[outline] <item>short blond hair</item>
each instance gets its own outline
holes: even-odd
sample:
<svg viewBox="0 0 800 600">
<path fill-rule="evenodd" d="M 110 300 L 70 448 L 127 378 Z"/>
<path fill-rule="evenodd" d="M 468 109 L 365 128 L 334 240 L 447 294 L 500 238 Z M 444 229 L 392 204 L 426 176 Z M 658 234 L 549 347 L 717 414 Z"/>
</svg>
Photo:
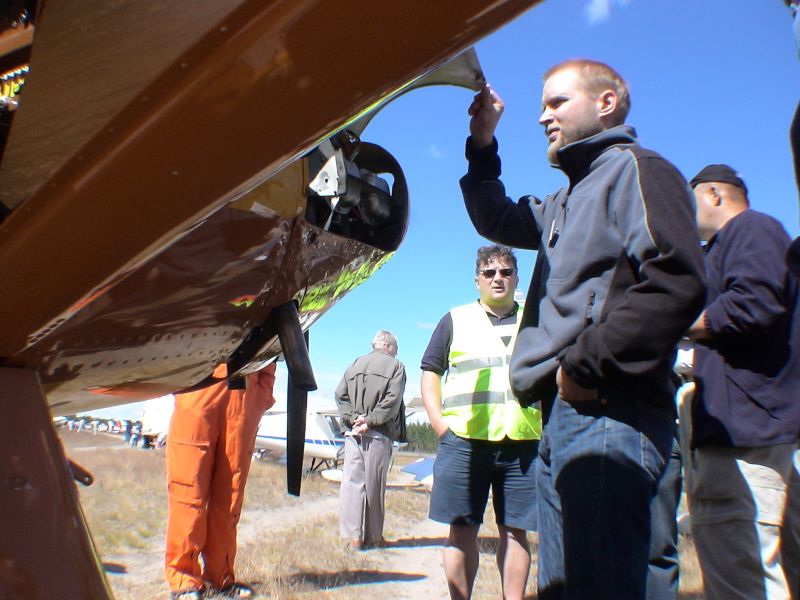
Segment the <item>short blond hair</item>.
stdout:
<svg viewBox="0 0 800 600">
<path fill-rule="evenodd" d="M 608 89 L 613 90 L 618 97 L 618 105 L 615 113 L 616 125 L 624 123 L 630 110 L 631 102 L 629 86 L 619 73 L 607 64 L 595 60 L 582 58 L 576 58 L 564 61 L 548 69 L 543 78 L 545 81 L 556 72 L 566 69 L 575 69 L 579 74 L 587 92 L 591 94 L 599 94 Z"/>
</svg>

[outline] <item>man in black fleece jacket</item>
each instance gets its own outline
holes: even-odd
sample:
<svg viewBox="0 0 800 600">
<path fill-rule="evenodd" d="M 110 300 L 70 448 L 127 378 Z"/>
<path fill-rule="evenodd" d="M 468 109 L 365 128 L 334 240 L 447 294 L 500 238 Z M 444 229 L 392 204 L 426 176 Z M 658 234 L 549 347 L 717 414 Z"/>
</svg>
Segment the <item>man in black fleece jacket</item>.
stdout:
<svg viewBox="0 0 800 600">
<path fill-rule="evenodd" d="M 547 419 L 542 437 L 537 475 L 539 490 L 539 598 L 604 599 L 645 598 L 650 530 L 649 506 L 665 467 L 674 432 L 674 386 L 670 378 L 676 344 L 702 308 L 705 294 L 702 257 L 695 227 L 693 205 L 685 180 L 668 161 L 637 144 L 634 129 L 623 124 L 630 105 L 627 84 L 607 64 L 575 59 L 555 66 L 545 74 L 540 122 L 549 141 L 548 159 L 569 177 L 569 185 L 542 200 L 529 195 L 513 203 L 499 180 L 500 164 L 494 132 L 504 108 L 501 98 L 487 85 L 471 104 L 470 136 L 467 141 L 468 174 L 460 181 L 467 209 L 478 233 L 496 242 L 539 251 L 510 368 L 511 386 L 520 401 L 541 402 Z"/>
</svg>

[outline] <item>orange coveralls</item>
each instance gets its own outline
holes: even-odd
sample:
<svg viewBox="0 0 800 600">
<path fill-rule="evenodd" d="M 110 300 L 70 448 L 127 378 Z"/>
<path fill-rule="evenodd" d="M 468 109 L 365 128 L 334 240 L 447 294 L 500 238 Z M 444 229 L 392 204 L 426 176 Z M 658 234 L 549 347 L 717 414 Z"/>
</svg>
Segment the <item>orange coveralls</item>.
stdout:
<svg viewBox="0 0 800 600">
<path fill-rule="evenodd" d="M 274 404 L 273 389 L 276 365 L 272 363 L 257 373 L 247 375 L 247 390 L 229 390 L 226 380 L 195 392 L 176 395 L 167 441 L 166 458 L 169 507 L 166 537 L 165 564 L 166 578 L 170 591 L 201 589 L 207 584 L 217 589 L 234 583 L 234 562 L 237 548 L 236 533 L 257 430 L 262 413 Z M 214 371 L 214 377 L 224 378 L 228 371 L 223 363 Z"/>
</svg>

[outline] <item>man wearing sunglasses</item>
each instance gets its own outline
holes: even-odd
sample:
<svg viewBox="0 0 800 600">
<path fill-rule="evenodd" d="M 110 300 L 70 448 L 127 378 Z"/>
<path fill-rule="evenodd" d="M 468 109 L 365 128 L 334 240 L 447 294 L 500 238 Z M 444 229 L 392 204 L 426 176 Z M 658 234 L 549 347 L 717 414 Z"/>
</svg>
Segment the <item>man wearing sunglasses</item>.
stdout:
<svg viewBox="0 0 800 600">
<path fill-rule="evenodd" d="M 530 552 L 526 532 L 536 528 L 535 460 L 541 429 L 541 414 L 537 407 L 521 406 L 509 387 L 508 366 L 516 338 L 522 309 L 514 297 L 518 282 L 516 258 L 509 247 L 489 246 L 478 249 L 475 281 L 479 294 L 478 300 L 452 309 L 442 318 L 434 332 L 422 360 L 422 396 L 431 424 L 439 439 L 429 513 L 431 519 L 451 525 L 443 555 L 444 567 L 451 598 L 470 598 L 479 562 L 477 538 L 491 487 L 499 538 L 497 560 L 505 598 L 523 598 L 530 566 Z"/>
<path fill-rule="evenodd" d="M 705 294 L 703 264 L 688 185 L 679 172 L 661 156 L 638 145 L 634 129 L 624 124 L 631 102 L 627 84 L 613 68 L 594 60 L 576 59 L 553 66 L 544 76 L 540 122 L 548 141 L 547 160 L 568 175 L 568 185 L 542 200 L 529 195 L 513 203 L 500 181 L 500 162 L 494 133 L 504 108 L 503 101 L 487 84 L 469 107 L 471 135 L 467 142 L 468 173 L 460 180 L 466 206 L 478 233 L 496 242 L 539 251 L 510 368 L 511 387 L 523 403 L 543 403 L 545 421 L 537 464 L 539 538 L 538 591 L 540 600 L 642 599 L 646 597 L 650 527 L 650 506 L 671 449 L 675 423 L 674 385 L 671 376 L 677 342 L 701 310 Z"/>
</svg>

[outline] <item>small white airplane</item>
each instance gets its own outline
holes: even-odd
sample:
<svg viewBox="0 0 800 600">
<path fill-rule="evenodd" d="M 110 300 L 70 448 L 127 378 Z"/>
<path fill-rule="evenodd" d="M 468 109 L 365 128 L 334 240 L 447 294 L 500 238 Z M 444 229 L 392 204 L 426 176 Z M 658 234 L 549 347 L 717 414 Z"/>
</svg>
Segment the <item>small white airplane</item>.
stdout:
<svg viewBox="0 0 800 600">
<path fill-rule="evenodd" d="M 304 457 L 311 457 L 311 464 L 310 471 L 336 468 L 343 458 L 340 454 L 343 448 L 344 438 L 341 433 L 341 423 L 338 410 L 334 408 L 315 409 L 311 408 L 307 411 L 304 450 Z M 277 456 L 285 456 L 287 443 L 287 412 L 273 409 L 268 411 L 262 416 L 256 438 L 255 448 L 262 453 L 269 452 Z"/>
<path fill-rule="evenodd" d="M 168 395 L 142 402 L 140 415 L 141 425 L 141 443 L 143 448 L 150 448 L 159 447 L 163 444 L 169 429 L 170 422 L 174 408 L 174 396 L 170 394 Z"/>
<path fill-rule="evenodd" d="M 307 413 L 304 449 L 304 456 L 311 459 L 310 472 L 319 471 L 327 480 L 340 481 L 341 473 L 338 468 L 343 461 L 343 447 L 345 438 L 342 432 L 341 418 L 335 405 L 325 402 L 324 406 L 312 407 L 309 400 L 310 405 Z M 263 454 L 269 452 L 281 458 L 285 453 L 287 442 L 286 411 L 272 408 L 262 416 L 255 443 L 256 451 Z M 422 403 L 420 398 L 415 398 L 406 405 L 406 420 L 421 409 Z M 407 444 L 403 442 L 394 442 L 393 447 L 392 459 L 399 448 Z"/>
</svg>

